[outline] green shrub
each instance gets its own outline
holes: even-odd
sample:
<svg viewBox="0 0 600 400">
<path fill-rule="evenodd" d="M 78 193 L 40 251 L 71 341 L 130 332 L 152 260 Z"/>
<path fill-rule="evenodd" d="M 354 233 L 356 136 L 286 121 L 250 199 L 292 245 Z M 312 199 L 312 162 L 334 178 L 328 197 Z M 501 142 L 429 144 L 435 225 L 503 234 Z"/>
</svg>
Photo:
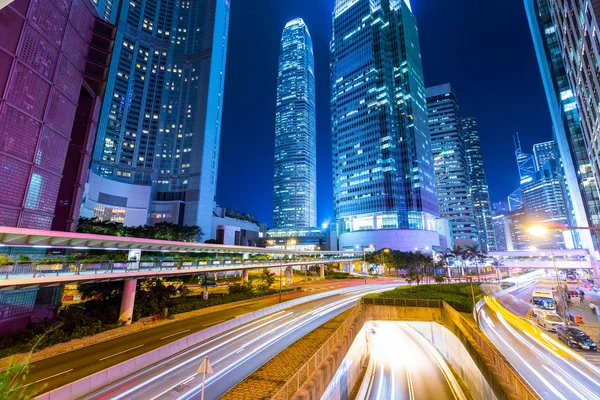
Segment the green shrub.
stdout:
<svg viewBox="0 0 600 400">
<path fill-rule="evenodd" d="M 14 262 L 10 257 L 6 255 L 0 254 L 0 266 L 14 265 Z"/>
<path fill-rule="evenodd" d="M 38 260 L 33 264 L 38 265 L 57 265 L 65 263 L 68 260 L 66 260 L 62 258 L 44 258 L 39 260 Z"/>
<path fill-rule="evenodd" d="M 399 287 L 393 290 L 366 296 L 372 298 L 388 298 L 417 299 L 443 300 L 459 312 L 472 312 L 474 306 L 472 298 L 471 287 L 469 283 L 460 283 L 458 284 L 436 285 L 424 285 L 409 287 Z M 475 302 L 479 301 L 484 295 L 481 291 L 478 284 L 473 284 L 473 289 L 475 296 Z"/>
</svg>

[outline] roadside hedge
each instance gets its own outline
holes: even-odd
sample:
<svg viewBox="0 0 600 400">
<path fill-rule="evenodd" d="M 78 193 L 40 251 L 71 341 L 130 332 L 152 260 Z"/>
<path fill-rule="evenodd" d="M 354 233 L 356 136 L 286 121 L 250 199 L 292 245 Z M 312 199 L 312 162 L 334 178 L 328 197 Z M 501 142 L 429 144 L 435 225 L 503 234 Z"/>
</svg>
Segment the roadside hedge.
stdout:
<svg viewBox="0 0 600 400">
<path fill-rule="evenodd" d="M 471 313 L 474 307 L 471 290 L 471 285 L 467 283 L 458 283 L 456 284 L 420 285 L 416 286 L 401 286 L 393 290 L 365 296 L 371 298 L 388 298 L 417 299 L 442 300 L 452 306 L 456 311 Z M 473 289 L 476 302 L 483 298 L 484 294 L 481 290 L 479 284 L 473 283 Z"/>
</svg>

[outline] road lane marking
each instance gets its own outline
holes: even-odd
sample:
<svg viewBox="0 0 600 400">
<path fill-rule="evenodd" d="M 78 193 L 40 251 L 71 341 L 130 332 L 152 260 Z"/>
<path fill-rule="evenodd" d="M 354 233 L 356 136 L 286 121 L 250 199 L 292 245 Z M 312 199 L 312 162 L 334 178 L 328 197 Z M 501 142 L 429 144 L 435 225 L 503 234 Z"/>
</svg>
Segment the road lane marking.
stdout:
<svg viewBox="0 0 600 400">
<path fill-rule="evenodd" d="M 113 357 L 136 349 L 144 346 L 144 344 L 142 344 L 132 348 L 119 352 L 103 358 L 99 359 L 99 361 L 102 361 Z"/>
<path fill-rule="evenodd" d="M 161 337 L 160 340 L 161 340 L 175 336 L 189 331 L 192 329 L 189 329 L 179 332 L 168 335 L 164 337 Z"/>
<path fill-rule="evenodd" d="M 226 319 L 222 319 L 224 320 L 221 320 L 211 323 L 200 326 L 202 327 L 206 327 L 218 324 L 222 322 L 224 322 L 228 320 Z"/>
<path fill-rule="evenodd" d="M 29 384 L 28 385 L 34 384 L 37 383 L 53 378 L 67 373 L 73 371 L 73 369 L 69 369 L 69 370 L 64 371 L 53 375 L 42 379 L 40 379 Z"/>
</svg>

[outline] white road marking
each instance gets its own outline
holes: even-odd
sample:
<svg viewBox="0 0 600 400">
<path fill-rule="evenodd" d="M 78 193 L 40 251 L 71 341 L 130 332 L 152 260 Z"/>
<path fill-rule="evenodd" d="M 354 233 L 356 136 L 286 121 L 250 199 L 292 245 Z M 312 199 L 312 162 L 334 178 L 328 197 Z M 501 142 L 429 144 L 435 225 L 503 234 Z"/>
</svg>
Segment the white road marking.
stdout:
<svg viewBox="0 0 600 400">
<path fill-rule="evenodd" d="M 113 357 L 136 349 L 144 346 L 144 344 L 142 344 L 132 348 L 119 352 L 103 358 L 99 359 L 99 361 L 102 361 Z"/>
<path fill-rule="evenodd" d="M 190 331 L 190 329 L 189 329 L 179 332 L 168 335 L 164 337 L 161 337 L 160 340 L 161 340 L 175 336 L 186 332 Z"/>
<path fill-rule="evenodd" d="M 69 370 L 64 371 L 53 375 L 45 378 L 40 379 L 29 384 L 29 385 L 37 383 L 53 378 L 67 373 L 73 371 L 73 369 L 69 369 Z"/>
</svg>

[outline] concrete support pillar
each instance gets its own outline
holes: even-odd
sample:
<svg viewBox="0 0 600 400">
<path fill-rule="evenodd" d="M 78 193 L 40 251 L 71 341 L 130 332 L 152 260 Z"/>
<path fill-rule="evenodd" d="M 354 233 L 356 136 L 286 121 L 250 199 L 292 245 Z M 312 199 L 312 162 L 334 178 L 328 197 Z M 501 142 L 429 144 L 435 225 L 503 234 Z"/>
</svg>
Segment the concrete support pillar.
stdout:
<svg viewBox="0 0 600 400">
<path fill-rule="evenodd" d="M 128 260 L 136 259 L 135 260 L 137 261 L 135 263 L 131 263 L 130 268 L 135 269 L 139 269 L 140 262 L 141 258 L 141 250 L 136 249 L 134 250 L 129 250 L 128 255 Z"/>
<path fill-rule="evenodd" d="M 447 268 L 447 275 L 449 281 L 452 277 L 452 271 L 451 266 L 448 265 Z"/>
<path fill-rule="evenodd" d="M 126 279 L 124 283 L 122 298 L 119 317 L 119 321 L 123 322 L 127 325 L 131 324 L 134 307 L 135 297 L 136 291 L 137 279 Z"/>
<path fill-rule="evenodd" d="M 510 268 L 509 266 L 506 270 L 507 270 L 507 277 L 511 277 L 511 273 Z"/>
<path fill-rule="evenodd" d="M 319 265 L 320 271 L 320 278 L 323 279 L 325 278 L 325 264 L 321 264 Z"/>
<path fill-rule="evenodd" d="M 498 282 L 499 281 L 501 281 L 503 277 L 502 278 L 502 273 L 501 268 L 497 267 L 496 269 L 497 275 Z"/>
<path fill-rule="evenodd" d="M 293 266 L 289 266 L 291 267 L 288 267 L 289 273 L 286 273 L 286 274 L 288 277 L 288 284 L 292 284 L 293 282 L 293 276 L 294 272 L 293 270 Z"/>
<path fill-rule="evenodd" d="M 244 269 L 243 271 L 242 269 L 242 283 L 248 283 L 249 279 L 249 273 L 248 269 Z"/>
</svg>

